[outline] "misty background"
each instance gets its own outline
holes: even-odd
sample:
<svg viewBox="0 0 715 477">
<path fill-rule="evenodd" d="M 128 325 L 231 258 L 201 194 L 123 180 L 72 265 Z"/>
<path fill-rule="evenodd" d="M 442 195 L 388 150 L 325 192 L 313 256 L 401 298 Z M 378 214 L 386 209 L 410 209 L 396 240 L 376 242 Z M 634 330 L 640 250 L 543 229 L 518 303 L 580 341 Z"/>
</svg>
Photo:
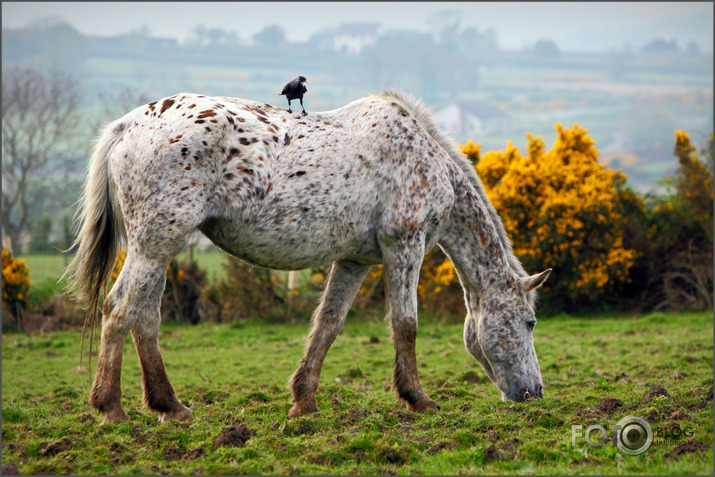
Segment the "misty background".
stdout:
<svg viewBox="0 0 715 477">
<path fill-rule="evenodd" d="M 308 77 L 307 112 L 338 108 L 358 98 L 386 88 L 398 88 L 423 99 L 443 128 L 462 144 L 469 139 L 482 145 L 482 152 L 505 148 L 508 140 L 524 152 L 527 132 L 544 138 L 548 149 L 556 136 L 554 124 L 586 126 L 601 153 L 600 161 L 627 174 L 629 186 L 641 192 L 657 191 L 656 182 L 674 171 L 673 141 L 675 129 L 685 129 L 699 147 L 704 145 L 713 127 L 713 3 L 664 2 L 654 3 L 470 3 L 452 2 L 242 3 L 2 2 L 2 71 L 29 66 L 60 71 L 69 76 L 79 93 L 77 122 L 61 139 L 62 169 L 55 170 L 58 196 L 37 203 L 34 215 L 51 214 L 55 233 L 67 233 L 68 206 L 76 200 L 92 142 L 100 126 L 143 103 L 181 92 L 240 97 L 286 107 L 285 97 L 278 95 L 283 85 L 298 74 Z"/>
</svg>

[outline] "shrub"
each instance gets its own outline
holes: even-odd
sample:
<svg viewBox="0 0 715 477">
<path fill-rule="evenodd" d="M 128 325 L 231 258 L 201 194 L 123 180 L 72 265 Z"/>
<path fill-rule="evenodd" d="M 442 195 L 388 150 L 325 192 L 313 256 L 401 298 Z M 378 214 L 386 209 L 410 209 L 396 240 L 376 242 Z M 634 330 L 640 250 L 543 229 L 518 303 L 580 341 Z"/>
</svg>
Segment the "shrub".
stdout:
<svg viewBox="0 0 715 477">
<path fill-rule="evenodd" d="M 215 307 L 216 319 L 220 322 L 225 322 L 256 317 L 279 316 L 286 313 L 286 301 L 279 291 L 281 285 L 276 274 L 272 274 L 270 270 L 252 265 L 242 260 L 229 256 L 224 266 L 226 270 L 226 277 L 224 281 L 210 288 L 207 298 Z"/>
<path fill-rule="evenodd" d="M 322 267 L 311 269 L 310 279 L 292 290 L 288 288 L 288 279 L 287 274 L 256 266 L 229 255 L 225 264 L 226 278 L 221 283 L 211 286 L 207 291 L 207 299 L 213 304 L 216 321 L 225 322 L 261 317 L 281 321 L 308 320 L 315 307 L 322 289 L 325 273 Z"/>
<path fill-rule="evenodd" d="M 162 319 L 167 319 L 182 322 L 188 322 L 195 325 L 205 316 L 207 303 L 203 293 L 208 287 L 206 280 L 206 270 L 199 267 L 193 256 L 189 256 L 179 263 L 175 258 L 170 264 L 167 271 L 166 286 L 162 297 L 161 306 Z"/>
<path fill-rule="evenodd" d="M 31 287 L 31 282 L 29 276 L 29 269 L 24 259 L 17 259 L 6 249 L 2 247 L 2 304 L 9 312 L 15 318 L 18 329 L 21 327 L 21 321 L 23 312 L 26 307 Z"/>
<path fill-rule="evenodd" d="M 543 289 L 543 302 L 551 307 L 573 310 L 583 306 L 596 306 L 604 303 L 604 298 L 613 297 L 618 285 L 626 283 L 639 252 L 624 246 L 624 202 L 639 202 L 637 197 L 625 188 L 625 175 L 598 163 L 598 151 L 587 130 L 576 124 L 570 129 L 556 124 L 557 138 L 550 151 L 545 151 L 543 139 L 528 134 L 527 156 L 523 156 L 509 143 L 506 151 L 490 152 L 481 157 L 476 168 L 483 180 L 488 196 L 503 219 L 507 231 L 514 244 L 514 252 L 521 260 L 526 270 L 531 272 L 552 268 L 554 273 Z"/>
<path fill-rule="evenodd" d="M 666 193 L 660 196 L 648 195 L 649 206 L 645 222 L 649 239 L 643 248 L 645 253 L 639 266 L 647 272 L 641 284 L 643 290 L 642 297 L 645 307 L 651 309 L 675 308 L 702 309 L 711 309 L 713 301 L 713 139 L 712 132 L 707 147 L 698 154 L 686 131 L 676 131 L 674 154 L 678 159 L 678 168 L 674 177 L 667 178 L 660 183 L 666 188 Z"/>
</svg>

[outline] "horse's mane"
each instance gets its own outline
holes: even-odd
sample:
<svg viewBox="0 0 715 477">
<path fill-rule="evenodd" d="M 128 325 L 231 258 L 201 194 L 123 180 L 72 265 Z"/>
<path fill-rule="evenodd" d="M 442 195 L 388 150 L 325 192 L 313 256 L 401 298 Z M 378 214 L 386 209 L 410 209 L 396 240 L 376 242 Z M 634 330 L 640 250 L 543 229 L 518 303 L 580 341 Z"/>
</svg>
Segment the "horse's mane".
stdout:
<svg viewBox="0 0 715 477">
<path fill-rule="evenodd" d="M 381 95 L 399 101 L 407 110 L 413 114 L 418 122 L 430 135 L 449 155 L 452 160 L 464 174 L 479 195 L 489 212 L 491 220 L 495 227 L 499 239 L 505 250 L 509 265 L 520 277 L 527 276 L 518 258 L 512 253 L 512 244 L 506 232 L 503 222 L 487 196 L 482 183 L 470 161 L 459 150 L 456 141 L 444 132 L 435 122 L 432 115 L 423 102 L 401 91 L 382 91 Z"/>
</svg>

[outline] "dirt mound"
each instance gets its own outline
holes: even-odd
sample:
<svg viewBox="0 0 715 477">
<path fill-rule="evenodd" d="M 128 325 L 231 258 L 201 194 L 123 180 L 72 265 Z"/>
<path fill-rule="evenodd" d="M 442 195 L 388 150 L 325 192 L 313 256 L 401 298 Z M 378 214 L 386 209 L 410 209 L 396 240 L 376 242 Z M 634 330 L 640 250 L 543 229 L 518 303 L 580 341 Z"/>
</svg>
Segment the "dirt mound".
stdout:
<svg viewBox="0 0 715 477">
<path fill-rule="evenodd" d="M 583 458 L 574 459 L 572 460 L 570 465 L 573 467 L 581 465 L 596 465 L 600 464 L 600 461 L 592 459 L 587 457 L 583 457 Z"/>
<path fill-rule="evenodd" d="M 696 439 L 691 439 L 686 442 L 675 447 L 672 451 L 665 455 L 666 458 L 671 459 L 684 454 L 696 452 L 700 452 L 704 453 L 711 448 L 708 445 Z"/>
<path fill-rule="evenodd" d="M 39 444 L 39 448 L 40 452 L 43 456 L 53 456 L 69 449 L 69 440 L 63 438 L 63 440 L 48 442 L 43 442 Z"/>
<path fill-rule="evenodd" d="M 428 448 L 426 452 L 431 455 L 437 454 L 441 452 L 441 451 L 445 449 L 449 449 L 454 447 L 454 443 L 447 441 L 442 441 L 435 444 Z"/>
<path fill-rule="evenodd" d="M 255 435 L 255 432 L 247 428 L 246 424 L 241 424 L 238 426 L 232 426 L 224 428 L 214 441 L 214 447 L 217 448 L 222 446 L 229 447 L 244 447 L 246 442 Z"/>
<path fill-rule="evenodd" d="M 629 383 L 632 381 L 631 380 L 624 371 L 623 373 L 619 374 L 614 377 L 614 382 L 620 382 Z"/>
<path fill-rule="evenodd" d="M 85 423 L 90 422 L 92 423 L 97 421 L 96 420 L 95 418 L 92 414 L 86 413 L 79 416 L 78 415 L 77 421 L 81 423 Z"/>
<path fill-rule="evenodd" d="M 606 414 L 610 414 L 623 406 L 623 402 L 620 400 L 612 398 L 606 398 L 603 402 L 596 406 L 596 410 Z"/>
<path fill-rule="evenodd" d="M 484 456 L 484 462 L 488 462 L 498 460 L 502 460 L 503 457 L 497 448 L 494 443 L 485 449 Z"/>
<path fill-rule="evenodd" d="M 182 459 L 185 453 L 184 449 L 174 446 L 166 446 L 163 450 L 163 455 L 165 459 L 170 461 Z"/>
<path fill-rule="evenodd" d="M 693 405 L 693 409 L 698 410 L 711 406 L 708 402 L 713 401 L 713 387 L 712 385 L 706 394 L 703 398 L 702 398 L 700 402 L 694 406 Z"/>
<path fill-rule="evenodd" d="M 461 380 L 464 381 L 474 384 L 480 384 L 484 382 L 477 372 L 476 372 L 472 370 L 466 372 L 461 376 Z"/>
<path fill-rule="evenodd" d="M 651 390 L 647 392 L 641 400 L 641 405 L 650 402 L 656 396 L 661 395 L 666 397 L 671 398 L 670 394 L 667 391 L 662 385 L 658 384 L 654 384 L 651 389 Z"/>
<path fill-rule="evenodd" d="M 205 451 L 204 447 L 198 447 L 193 449 L 186 455 L 186 459 L 193 460 L 195 460 L 203 456 Z"/>
<path fill-rule="evenodd" d="M 2 475 L 21 475 L 18 469 L 17 468 L 16 464 L 12 463 L 10 463 L 6 465 L 2 465 Z"/>
</svg>

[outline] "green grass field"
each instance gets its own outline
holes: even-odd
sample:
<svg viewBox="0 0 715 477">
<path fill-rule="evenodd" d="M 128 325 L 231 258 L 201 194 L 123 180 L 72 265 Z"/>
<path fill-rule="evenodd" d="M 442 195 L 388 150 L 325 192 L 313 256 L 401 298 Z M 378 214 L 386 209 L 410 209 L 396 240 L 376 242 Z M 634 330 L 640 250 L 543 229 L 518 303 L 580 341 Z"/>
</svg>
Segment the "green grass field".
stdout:
<svg viewBox="0 0 715 477">
<path fill-rule="evenodd" d="M 63 254 L 32 254 L 17 257 L 26 260 L 30 273 L 30 279 L 33 284 L 38 284 L 50 280 L 56 281 L 62 275 L 64 268 L 71 258 L 69 255 L 65 258 Z M 207 279 L 210 281 L 219 281 L 225 277 L 225 272 L 223 265 L 226 260 L 227 254 L 217 249 L 214 251 L 203 253 L 195 253 L 195 257 L 200 267 L 207 269 Z M 180 261 L 186 258 L 189 254 L 188 249 L 177 255 Z"/>
<path fill-rule="evenodd" d="M 161 423 L 142 406 L 140 369 L 131 340 L 127 341 L 123 372 L 123 404 L 131 419 L 119 425 L 100 426 L 95 412 L 88 406 L 89 374 L 79 368 L 79 333 L 59 332 L 37 336 L 13 333 L 2 335 L 2 473 L 14 469 L 24 474 L 260 474 L 713 474 L 713 321 L 710 313 L 653 314 L 641 317 L 577 318 L 563 316 L 541 319 L 534 333 L 544 381 L 545 399 L 523 403 L 501 402 L 498 392 L 461 344 L 461 327 L 422 317 L 418 333 L 417 350 L 421 381 L 427 393 L 441 405 L 441 412 L 422 415 L 410 414 L 390 389 L 394 353 L 383 321 L 351 313 L 344 328 L 327 357 L 318 392 L 319 414 L 287 421 L 290 397 L 286 382 L 301 358 L 309 324 L 273 324 L 260 321 L 228 324 L 162 325 L 161 342 L 167 371 L 179 398 L 191 408 L 196 419 L 193 423 Z M 635 457 L 620 453 L 610 441 L 600 447 L 590 447 L 582 436 L 572 445 L 572 426 L 612 425 L 627 415 L 645 417 L 657 433 L 676 428 L 690 436 L 675 442 L 656 441 L 644 454 Z M 243 447 L 224 447 L 217 438 L 225 428 L 243 424 Z"/>
<path fill-rule="evenodd" d="M 31 300 L 40 302 L 49 298 L 57 291 L 63 290 L 62 286 L 58 281 L 63 272 L 65 267 L 71 259 L 71 255 L 66 257 L 60 254 L 31 254 L 17 257 L 25 260 L 28 265 L 32 287 L 31 292 Z M 200 267 L 206 270 L 206 280 L 210 283 L 217 283 L 225 279 L 226 275 L 225 265 L 229 255 L 217 248 L 212 248 L 211 252 L 195 253 L 194 257 Z M 302 286 L 311 281 L 311 268 L 298 272 L 298 285 Z M 176 257 L 179 262 L 184 260 L 190 255 L 187 248 Z M 280 274 L 287 285 L 287 271 L 275 271 L 271 273 Z"/>
</svg>

